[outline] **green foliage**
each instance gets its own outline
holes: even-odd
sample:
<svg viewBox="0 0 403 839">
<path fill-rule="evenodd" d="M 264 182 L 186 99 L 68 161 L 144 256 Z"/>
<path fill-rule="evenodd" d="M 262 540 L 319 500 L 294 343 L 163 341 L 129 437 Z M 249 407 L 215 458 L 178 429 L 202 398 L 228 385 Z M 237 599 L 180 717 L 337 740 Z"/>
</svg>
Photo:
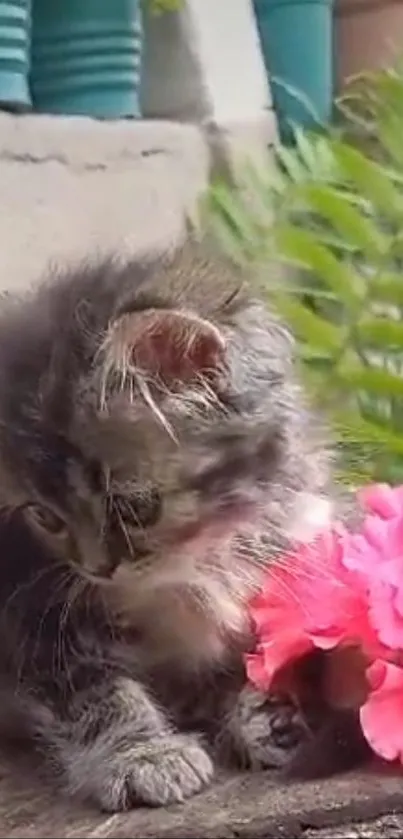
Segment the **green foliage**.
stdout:
<svg viewBox="0 0 403 839">
<path fill-rule="evenodd" d="M 343 469 L 347 480 L 379 479 L 403 481 L 403 74 L 398 67 L 356 80 L 338 106 L 342 118 L 337 126 L 312 136 L 296 128 L 294 148 L 279 147 L 262 168 L 246 163 L 236 187 L 220 181 L 213 183 L 203 204 L 203 218 L 232 259 L 243 264 L 257 280 L 270 305 L 275 306 L 297 334 L 301 369 L 314 399 L 328 413 L 341 446 Z"/>
<path fill-rule="evenodd" d="M 161 14 L 167 12 L 171 12 L 180 10 L 182 8 L 184 0 L 143 0 L 149 10 L 152 14 Z"/>
</svg>

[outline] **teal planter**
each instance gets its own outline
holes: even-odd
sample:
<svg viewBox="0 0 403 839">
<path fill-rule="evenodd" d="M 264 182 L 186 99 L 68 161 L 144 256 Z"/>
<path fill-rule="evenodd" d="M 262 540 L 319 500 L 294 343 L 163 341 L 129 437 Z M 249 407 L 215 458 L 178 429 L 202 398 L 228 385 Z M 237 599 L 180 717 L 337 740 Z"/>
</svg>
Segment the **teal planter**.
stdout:
<svg viewBox="0 0 403 839">
<path fill-rule="evenodd" d="M 141 116 L 139 94 L 140 89 L 143 34 L 140 0 L 34 0 L 31 83 L 34 110 L 53 114 L 84 115 L 97 118 L 114 119 L 129 117 L 135 118 Z"/>
<path fill-rule="evenodd" d="M 11 0 L 4 2 L 0 1 L 0 108 L 18 111 L 23 111 L 29 109 L 31 104 L 28 81 L 30 62 L 31 21 L 31 0 Z"/>
<path fill-rule="evenodd" d="M 270 79 L 274 106 L 278 118 L 281 137 L 286 142 L 291 139 L 291 123 L 310 129 L 316 128 L 320 123 L 325 124 L 331 119 L 333 103 L 333 0 L 253 0 L 266 69 Z M 290 93 L 291 88 L 296 95 Z"/>
</svg>

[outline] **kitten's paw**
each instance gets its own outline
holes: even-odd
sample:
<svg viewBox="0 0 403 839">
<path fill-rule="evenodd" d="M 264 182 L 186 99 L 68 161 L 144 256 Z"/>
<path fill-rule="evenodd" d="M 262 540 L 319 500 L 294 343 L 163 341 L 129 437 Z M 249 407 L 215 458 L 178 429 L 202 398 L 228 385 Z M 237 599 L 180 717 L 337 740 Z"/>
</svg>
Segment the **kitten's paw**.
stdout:
<svg viewBox="0 0 403 839">
<path fill-rule="evenodd" d="M 289 701 L 272 696 L 267 697 L 249 688 L 245 688 L 240 695 L 236 708 L 222 736 L 222 752 L 225 757 L 225 752 L 243 766 L 256 769 L 263 768 L 282 768 L 294 757 L 298 746 L 309 736 L 307 727 L 302 715 Z"/>
<path fill-rule="evenodd" d="M 127 810 L 136 805 L 163 806 L 180 802 L 200 791 L 211 780 L 213 773 L 213 764 L 207 753 L 194 737 L 190 735 L 173 734 L 141 744 L 137 743 L 120 754 L 116 754 L 111 758 L 109 770 L 96 790 L 96 796 L 103 809 L 110 811 Z"/>
</svg>

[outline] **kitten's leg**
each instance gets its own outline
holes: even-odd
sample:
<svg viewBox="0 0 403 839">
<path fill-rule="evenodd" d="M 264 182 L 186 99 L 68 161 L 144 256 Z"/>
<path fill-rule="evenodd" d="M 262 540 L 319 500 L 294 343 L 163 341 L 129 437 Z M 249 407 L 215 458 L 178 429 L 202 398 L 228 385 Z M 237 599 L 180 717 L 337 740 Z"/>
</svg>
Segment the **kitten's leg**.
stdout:
<svg viewBox="0 0 403 839">
<path fill-rule="evenodd" d="M 45 749 L 60 767 L 68 791 L 94 800 L 105 810 L 119 812 L 140 803 L 156 806 L 179 802 L 199 791 L 211 778 L 213 771 L 211 760 L 194 735 L 180 734 L 171 729 L 165 716 L 149 697 L 141 684 L 126 678 L 120 678 L 108 684 L 104 683 L 81 694 L 76 694 L 69 706 L 67 718 L 52 724 L 47 720 L 40 733 L 45 742 Z"/>
<path fill-rule="evenodd" d="M 65 566 L 33 535 L 22 515 L 0 514 L 0 547 L 3 560 L 0 564 L 0 668 L 11 674 L 11 688 L 32 733 L 53 766 L 57 767 L 67 788 L 95 800 L 105 809 L 115 811 L 129 807 L 139 802 L 160 805 L 182 800 L 195 793 L 211 778 L 213 771 L 210 759 L 193 734 L 185 735 L 176 731 L 141 682 L 127 678 L 127 655 L 133 667 L 136 660 L 135 647 L 123 644 L 116 638 L 98 585 L 88 584 L 69 564 Z"/>
<path fill-rule="evenodd" d="M 287 765 L 294 757 L 299 746 L 309 735 L 303 716 L 292 703 L 284 698 L 265 695 L 246 685 L 241 691 L 233 707 L 226 717 L 216 739 L 216 746 L 219 758 L 226 762 L 235 762 L 245 768 L 280 768 Z"/>
</svg>

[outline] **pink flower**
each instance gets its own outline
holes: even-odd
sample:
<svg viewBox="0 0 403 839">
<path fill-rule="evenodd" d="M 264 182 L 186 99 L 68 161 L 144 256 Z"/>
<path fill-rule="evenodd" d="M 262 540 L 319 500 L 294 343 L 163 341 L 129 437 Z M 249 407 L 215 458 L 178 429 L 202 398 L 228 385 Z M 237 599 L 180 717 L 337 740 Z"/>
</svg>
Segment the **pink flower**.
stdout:
<svg viewBox="0 0 403 839">
<path fill-rule="evenodd" d="M 367 700 L 360 710 L 360 716 L 362 729 L 365 736 L 375 753 L 389 761 L 399 760 L 403 763 L 403 669 L 394 665 L 378 659 L 367 669 L 367 677 L 371 690 Z"/>
<path fill-rule="evenodd" d="M 304 545 L 284 559 L 280 569 L 268 575 L 262 592 L 253 599 L 249 610 L 258 640 L 254 654 L 247 655 L 246 664 L 248 678 L 257 687 L 265 691 L 269 688 L 275 676 L 283 666 L 299 658 L 315 648 L 331 649 L 346 641 L 360 639 L 373 634 L 368 622 L 367 608 L 359 578 L 347 572 L 342 563 L 345 534 L 341 528 L 320 535 L 311 545 Z"/>
<path fill-rule="evenodd" d="M 337 526 L 322 534 L 310 545 L 300 546 L 269 574 L 261 592 L 251 603 L 251 615 L 257 638 L 256 651 L 246 658 L 247 675 L 252 683 L 264 690 L 269 689 L 275 676 L 282 668 L 317 648 L 324 650 L 350 646 L 357 649 L 364 673 L 367 661 L 372 662 L 366 670 L 369 692 L 360 710 L 361 725 L 365 736 L 376 753 L 388 760 L 399 759 L 403 764 L 403 486 L 394 488 L 381 484 L 366 488 L 360 492 L 360 500 L 368 514 L 360 531 L 352 534 Z"/>
<path fill-rule="evenodd" d="M 395 516 L 401 516 L 403 512 L 403 486 L 393 487 L 386 484 L 377 484 L 367 486 L 361 489 L 358 494 L 358 498 L 364 508 L 369 512 L 386 519 L 392 518 Z"/>
<path fill-rule="evenodd" d="M 366 519 L 361 533 L 346 540 L 342 562 L 345 568 L 356 573 L 367 588 L 368 612 L 369 620 L 380 643 L 394 650 L 403 649 L 403 516 L 396 516 L 386 519 L 373 515 Z"/>
</svg>

